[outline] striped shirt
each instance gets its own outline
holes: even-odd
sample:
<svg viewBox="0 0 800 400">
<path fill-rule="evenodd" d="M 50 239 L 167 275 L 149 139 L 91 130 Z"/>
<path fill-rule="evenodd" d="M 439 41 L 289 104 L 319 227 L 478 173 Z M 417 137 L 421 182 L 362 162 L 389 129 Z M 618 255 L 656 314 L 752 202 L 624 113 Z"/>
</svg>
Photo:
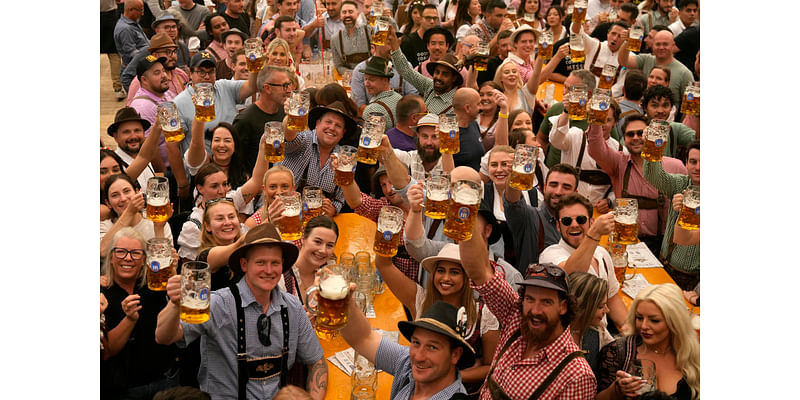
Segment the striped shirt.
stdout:
<svg viewBox="0 0 800 400">
<path fill-rule="evenodd" d="M 334 184 L 334 170 L 330 163 L 330 157 L 326 162 L 324 166 L 320 169 L 320 154 L 316 129 L 299 132 L 294 140 L 285 142 L 285 160 L 275 165 L 282 165 L 293 171 L 296 187 L 300 187 L 301 180 L 305 177 L 307 185 L 320 187 L 339 213 L 344 203 L 344 195 L 342 189 Z M 332 153 L 337 153 L 339 145 L 332 149 Z"/>
<path fill-rule="evenodd" d="M 397 104 L 403 96 L 391 89 L 375 95 L 371 100 L 369 104 L 364 108 L 362 115 L 365 117 L 374 112 L 382 114 L 384 116 L 385 124 L 385 131 L 388 131 L 396 125 L 397 121 Z M 379 101 L 383 103 L 390 109 L 392 115 L 390 116 L 386 109 L 381 105 L 377 103 Z"/>
<path fill-rule="evenodd" d="M 449 91 L 443 94 L 437 94 L 434 90 L 433 79 L 426 77 L 412 68 L 409 64 L 405 56 L 400 49 L 391 53 L 393 64 L 402 77 L 413 85 L 423 97 L 429 113 L 440 114 L 446 110 L 452 111 L 453 97 L 458 87 L 454 87 Z"/>
<path fill-rule="evenodd" d="M 646 180 L 669 198 L 670 204 L 669 213 L 660 253 L 662 257 L 666 257 L 669 247 L 672 242 L 674 227 L 680 213 L 671 208 L 671 201 L 674 194 L 681 192 L 692 183 L 687 175 L 667 173 L 660 162 L 653 163 L 645 160 L 643 167 L 643 174 Z M 699 272 L 700 266 L 700 244 L 691 246 L 675 245 L 674 249 L 669 261 L 672 266 L 678 269 L 688 272 Z"/>
</svg>

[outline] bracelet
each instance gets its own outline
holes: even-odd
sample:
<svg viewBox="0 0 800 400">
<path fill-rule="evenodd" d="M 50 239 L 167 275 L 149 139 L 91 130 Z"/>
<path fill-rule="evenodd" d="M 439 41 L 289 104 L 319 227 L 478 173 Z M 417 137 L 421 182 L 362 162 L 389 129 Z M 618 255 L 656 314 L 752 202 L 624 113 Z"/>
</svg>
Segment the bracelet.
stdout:
<svg viewBox="0 0 800 400">
<path fill-rule="evenodd" d="M 588 233 L 589 232 L 585 233 L 585 236 L 599 243 L 600 241 L 600 240 L 589 235 Z"/>
<path fill-rule="evenodd" d="M 498 112 L 498 117 L 500 118 L 504 118 L 506 119 L 510 116 L 507 114 L 505 114 L 501 112 Z"/>
</svg>

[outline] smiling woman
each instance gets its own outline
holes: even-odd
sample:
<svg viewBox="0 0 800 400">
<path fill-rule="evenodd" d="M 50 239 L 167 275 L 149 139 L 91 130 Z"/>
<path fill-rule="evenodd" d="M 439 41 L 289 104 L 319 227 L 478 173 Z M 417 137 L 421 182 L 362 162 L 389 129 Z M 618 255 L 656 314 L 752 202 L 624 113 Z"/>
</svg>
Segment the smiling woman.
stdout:
<svg viewBox="0 0 800 400">
<path fill-rule="evenodd" d="M 339 233 L 338 226 L 331 217 L 323 215 L 313 218 L 307 223 L 300 241 L 300 250 L 295 264 L 284 272 L 279 284 L 283 290 L 298 297 L 302 303 L 306 305 L 306 298 L 308 289 L 313 286 L 317 269 L 326 264 L 331 257 L 335 257 L 334 252 Z"/>
</svg>

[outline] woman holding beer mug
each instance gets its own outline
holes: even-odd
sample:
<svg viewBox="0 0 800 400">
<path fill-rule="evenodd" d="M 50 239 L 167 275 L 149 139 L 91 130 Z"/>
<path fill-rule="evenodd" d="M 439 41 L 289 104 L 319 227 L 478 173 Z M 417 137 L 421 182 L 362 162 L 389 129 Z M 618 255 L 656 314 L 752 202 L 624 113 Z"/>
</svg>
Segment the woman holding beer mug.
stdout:
<svg viewBox="0 0 800 400">
<path fill-rule="evenodd" d="M 393 259 L 376 255 L 375 263 L 383 279 L 391 290 L 401 302 L 417 318 L 421 317 L 425 310 L 440 299 L 457 307 L 464 307 L 466 318 L 466 333 L 463 338 L 476 350 L 476 365 L 460 371 L 462 380 L 469 393 L 476 393 L 486 378 L 499 339 L 499 321 L 481 301 L 476 301 L 467 276 L 461 265 L 458 246 L 448 242 L 436 256 L 426 258 L 420 263 L 431 276 L 425 288 L 409 278 L 391 264 Z"/>
<path fill-rule="evenodd" d="M 109 303 L 105 311 L 107 334 L 107 345 L 103 354 L 105 360 L 101 362 L 101 397 L 106 398 L 151 398 L 156 392 L 178 385 L 178 372 L 175 366 L 176 346 L 156 345 L 154 333 L 158 314 L 166 304 L 164 293 L 150 290 L 145 283 L 145 238 L 133 227 L 125 227 L 111 235 L 105 257 L 103 269 L 104 284 L 100 290 Z M 176 268 L 177 256 L 173 249 L 172 268 Z"/>
<path fill-rule="evenodd" d="M 236 130 L 231 124 L 222 121 L 212 130 L 211 155 L 207 154 L 204 141 L 204 122 L 192 119 L 192 139 L 189 147 L 185 155 L 185 165 L 188 172 L 191 176 L 196 175 L 201 166 L 211 163 L 217 165 L 226 173 L 229 185 L 233 190 L 239 187 L 247 181 L 249 171 L 247 171 L 240 150 L 239 137 Z"/>
<path fill-rule="evenodd" d="M 296 261 L 292 268 L 285 271 L 279 285 L 285 291 L 298 297 L 304 305 L 307 304 L 307 292 L 314 284 L 317 270 L 328 262 L 334 254 L 334 250 L 339 234 L 338 226 L 331 217 L 323 215 L 312 218 L 307 224 L 304 229 L 299 248 L 300 250 Z"/>
<path fill-rule="evenodd" d="M 104 201 L 111 211 L 110 218 L 100 222 L 100 251 L 101 257 L 106 255 L 111 245 L 112 239 L 117 232 L 126 227 L 130 227 L 136 230 L 146 240 L 155 237 L 167 238 L 172 242 L 172 235 L 170 227 L 166 220 L 155 222 L 143 217 L 142 211 L 145 207 L 145 200 L 142 192 L 134 187 L 134 182 L 127 174 L 116 174 L 106 179 L 104 191 L 105 197 Z M 169 206 L 167 220 L 171 217 L 173 207 Z"/>
<path fill-rule="evenodd" d="M 239 271 L 230 268 L 227 264 L 228 257 L 243 244 L 247 228 L 239 221 L 236 209 L 232 201 L 223 197 L 206 202 L 205 211 L 203 215 L 201 241 L 201 251 L 196 260 L 207 262 L 211 273 L 211 289 L 216 290 L 237 282 L 241 276 L 236 276 L 233 271 Z"/>
<path fill-rule="evenodd" d="M 546 24 L 542 20 L 540 13 L 541 4 L 539 0 L 521 0 L 520 4 L 517 8 L 517 19 L 522 25 L 522 21 L 537 30 L 541 30 L 546 28 Z M 532 21 L 527 18 L 532 15 L 535 19 Z"/>
<path fill-rule="evenodd" d="M 282 204 L 276 194 L 291 192 L 295 191 L 294 176 L 293 172 L 288 168 L 282 165 L 275 165 L 268 170 L 264 176 L 263 191 L 262 195 L 264 205 L 245 221 L 245 226 L 252 228 L 264 222 L 274 222 L 281 218 L 283 210 Z"/>
<path fill-rule="evenodd" d="M 608 282 L 603 279 L 586 272 L 574 272 L 569 275 L 569 292 L 575 299 L 577 306 L 577 311 L 570 325 L 570 329 L 575 343 L 579 345 L 581 349 L 587 351 L 586 357 L 593 371 L 597 371 L 599 351 L 607 344 L 615 340 L 607 330 L 604 319 L 609 310 L 607 304 Z"/>
<path fill-rule="evenodd" d="M 648 286 L 640 291 L 630 308 L 626 323 L 633 331 L 604 347 L 600 353 L 599 365 L 597 373 L 598 399 L 619 399 L 638 396 L 637 391 L 643 387 L 639 377 L 629 375 L 622 369 L 637 359 L 646 359 L 652 361 L 655 365 L 657 390 L 667 393 L 674 398 L 682 400 L 699 399 L 700 376 L 699 359 L 699 341 L 680 288 L 673 283 Z"/>
</svg>

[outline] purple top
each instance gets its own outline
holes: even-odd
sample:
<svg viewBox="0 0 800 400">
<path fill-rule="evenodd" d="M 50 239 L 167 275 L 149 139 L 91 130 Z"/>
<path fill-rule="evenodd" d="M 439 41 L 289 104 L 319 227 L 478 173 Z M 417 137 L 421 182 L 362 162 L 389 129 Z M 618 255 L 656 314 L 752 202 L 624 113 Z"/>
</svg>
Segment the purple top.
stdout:
<svg viewBox="0 0 800 400">
<path fill-rule="evenodd" d="M 405 151 L 409 151 L 416 150 L 416 145 L 413 137 L 410 137 L 398 129 L 399 128 L 394 127 L 385 133 L 388 137 L 393 148 Z"/>
</svg>

